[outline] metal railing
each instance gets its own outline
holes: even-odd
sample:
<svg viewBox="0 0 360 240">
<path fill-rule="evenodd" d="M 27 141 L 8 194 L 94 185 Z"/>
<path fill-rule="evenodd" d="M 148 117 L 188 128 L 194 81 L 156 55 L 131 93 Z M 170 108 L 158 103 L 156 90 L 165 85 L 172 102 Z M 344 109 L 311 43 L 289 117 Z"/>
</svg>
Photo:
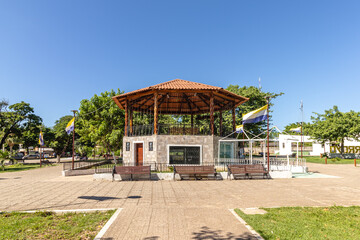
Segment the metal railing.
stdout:
<svg viewBox="0 0 360 240">
<path fill-rule="evenodd" d="M 101 165 L 112 161 L 110 160 L 90 160 L 86 161 L 74 161 L 74 168 L 72 168 L 72 162 L 63 162 L 63 170 L 76 170 L 92 168 L 92 167 Z"/>
<path fill-rule="evenodd" d="M 201 125 L 181 124 L 158 124 L 157 134 L 160 135 L 211 135 L 211 131 L 210 126 L 206 125 Z M 149 136 L 154 134 L 154 128 L 152 124 L 150 125 L 135 125 L 128 128 L 127 132 L 128 136 Z M 233 132 L 232 129 L 225 126 L 224 125 L 220 134 L 220 129 L 215 128 L 215 136 L 226 136 Z"/>
<path fill-rule="evenodd" d="M 130 128 L 130 126 L 127 131 L 129 137 L 130 136 L 149 136 L 154 134 L 154 129 L 153 125 L 135 125 Z"/>
<path fill-rule="evenodd" d="M 227 165 L 237 164 L 238 165 L 261 164 L 267 169 L 267 161 L 262 158 L 245 159 L 227 158 L 223 158 L 219 159 L 215 159 L 209 162 L 204 162 L 200 164 L 180 164 L 158 163 L 153 161 L 149 161 L 143 162 L 142 166 L 151 166 L 151 172 L 172 172 L 175 165 L 176 166 L 214 166 L 219 171 L 227 171 Z M 271 157 L 270 160 L 270 169 L 273 170 L 285 171 L 297 166 L 306 167 L 306 159 L 286 158 L 275 158 Z M 113 168 L 115 164 L 103 164 L 103 165 L 95 167 L 95 173 L 112 173 Z M 115 166 L 135 166 L 135 163 L 129 163 L 125 162 Z"/>
</svg>

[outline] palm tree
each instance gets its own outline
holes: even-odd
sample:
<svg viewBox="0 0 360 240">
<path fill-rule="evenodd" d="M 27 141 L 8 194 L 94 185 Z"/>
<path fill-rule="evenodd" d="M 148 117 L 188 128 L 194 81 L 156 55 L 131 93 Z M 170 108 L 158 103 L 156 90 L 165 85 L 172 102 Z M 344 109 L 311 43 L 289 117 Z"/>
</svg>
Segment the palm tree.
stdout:
<svg viewBox="0 0 360 240">
<path fill-rule="evenodd" d="M 3 171 L 5 170 L 5 162 L 8 158 L 9 160 L 9 152 L 5 151 L 1 151 L 0 149 L 0 166 Z"/>
<path fill-rule="evenodd" d="M 13 134 L 11 134 L 11 136 L 10 134 L 8 138 L 7 136 L 6 142 L 10 149 L 10 155 L 12 152 L 13 147 L 17 144 L 21 144 L 23 142 L 20 139 Z"/>
<path fill-rule="evenodd" d="M 19 138 L 14 135 L 16 134 L 11 134 L 7 137 L 6 142 L 10 149 L 10 155 L 12 155 L 12 150 L 15 145 L 18 144 L 22 143 L 22 142 Z M 14 159 L 10 158 L 11 164 L 15 163 L 14 162 Z"/>
</svg>

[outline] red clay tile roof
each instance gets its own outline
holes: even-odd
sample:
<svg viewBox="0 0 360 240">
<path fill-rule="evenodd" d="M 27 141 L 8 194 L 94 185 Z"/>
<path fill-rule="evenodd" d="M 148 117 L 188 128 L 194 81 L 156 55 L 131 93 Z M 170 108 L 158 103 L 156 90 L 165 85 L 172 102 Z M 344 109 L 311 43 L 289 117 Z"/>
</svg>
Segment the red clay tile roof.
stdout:
<svg viewBox="0 0 360 240">
<path fill-rule="evenodd" d="M 221 87 L 217 87 L 205 84 L 179 79 L 175 79 L 162 83 L 158 84 L 148 87 L 136 90 L 126 93 L 125 93 L 120 96 L 132 95 L 132 94 L 146 91 L 151 90 L 174 90 L 178 89 L 185 90 L 197 90 L 195 89 L 202 90 L 218 90 L 222 89 Z"/>
<path fill-rule="evenodd" d="M 220 87 L 178 79 L 173 80 L 133 91 L 113 97 L 114 100 L 120 108 L 124 109 L 126 98 L 134 102 L 130 103 L 134 109 L 139 111 L 153 109 L 153 100 L 150 96 L 157 90 L 159 90 L 160 98 L 159 103 L 163 103 L 159 109 L 164 113 L 174 114 L 179 113 L 187 113 L 196 111 L 197 113 L 201 113 L 209 111 L 209 93 L 213 93 L 215 97 L 215 111 L 226 110 L 231 109 L 249 100 L 247 98 L 230 92 Z M 197 96 L 196 93 L 200 93 Z"/>
</svg>

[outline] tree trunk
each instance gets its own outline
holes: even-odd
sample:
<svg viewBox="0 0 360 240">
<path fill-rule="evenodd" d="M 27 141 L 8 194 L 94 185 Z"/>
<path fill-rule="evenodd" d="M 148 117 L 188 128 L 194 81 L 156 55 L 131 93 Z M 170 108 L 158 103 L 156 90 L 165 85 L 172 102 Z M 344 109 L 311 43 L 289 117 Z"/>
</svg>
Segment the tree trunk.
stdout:
<svg viewBox="0 0 360 240">
<path fill-rule="evenodd" d="M 341 139 L 341 155 L 345 154 L 344 153 L 344 139 Z"/>
<path fill-rule="evenodd" d="M 0 145 L 0 146 L 5 143 L 6 139 L 12 131 L 12 130 L 16 125 L 19 121 L 16 121 L 4 134 L 1 140 Z"/>
<path fill-rule="evenodd" d="M 61 153 L 60 156 L 58 153 L 57 156 L 57 163 L 60 163 Z"/>
<path fill-rule="evenodd" d="M 117 163 L 114 151 L 112 151 L 113 159 L 114 159 L 114 163 L 117 164 Z"/>
</svg>

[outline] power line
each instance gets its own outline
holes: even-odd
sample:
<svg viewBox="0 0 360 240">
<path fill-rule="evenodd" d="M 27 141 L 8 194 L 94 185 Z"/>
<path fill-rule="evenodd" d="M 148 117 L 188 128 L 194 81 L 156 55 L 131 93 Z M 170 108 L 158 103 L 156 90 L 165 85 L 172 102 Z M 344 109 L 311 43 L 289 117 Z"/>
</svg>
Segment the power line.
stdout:
<svg viewBox="0 0 360 240">
<path fill-rule="evenodd" d="M 101 109 L 108 105 L 110 103 L 114 101 L 111 100 L 109 101 L 100 107 L 93 111 L 85 114 L 82 114 L 82 116 L 85 116 L 93 113 L 96 112 Z"/>
</svg>

